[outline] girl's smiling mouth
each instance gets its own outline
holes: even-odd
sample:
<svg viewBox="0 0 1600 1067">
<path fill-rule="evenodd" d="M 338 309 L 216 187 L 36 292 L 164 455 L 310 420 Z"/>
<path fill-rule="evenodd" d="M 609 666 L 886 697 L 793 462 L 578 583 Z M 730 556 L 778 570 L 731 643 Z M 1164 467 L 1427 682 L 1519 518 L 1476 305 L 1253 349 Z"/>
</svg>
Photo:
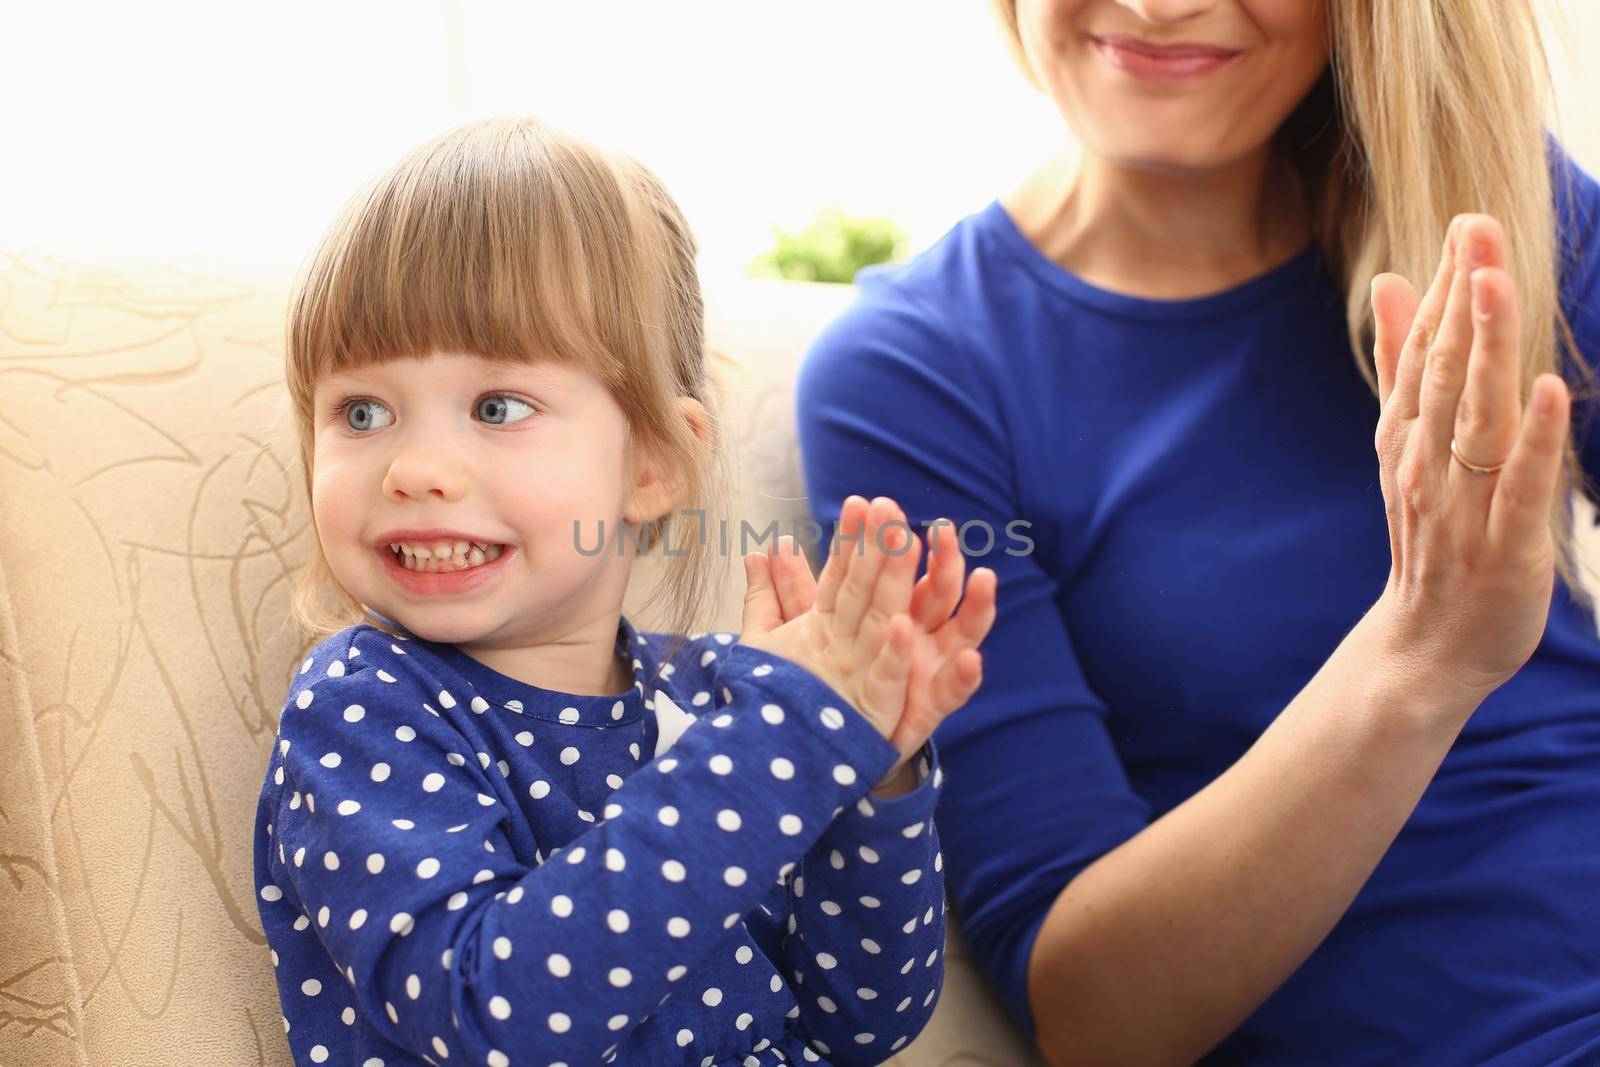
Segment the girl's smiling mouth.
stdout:
<svg viewBox="0 0 1600 1067">
<path fill-rule="evenodd" d="M 390 542 L 388 548 L 405 568 L 416 572 L 439 573 L 464 570 L 498 558 L 506 547 L 496 543 L 472 541 L 439 542 L 432 545 L 403 542 Z"/>
<path fill-rule="evenodd" d="M 492 581 L 504 570 L 505 563 L 515 552 L 515 546 L 488 542 L 452 541 L 442 539 L 432 542 L 395 540 L 382 542 L 376 549 L 386 573 L 394 583 L 409 592 L 421 595 L 459 594 L 475 590 Z"/>
</svg>

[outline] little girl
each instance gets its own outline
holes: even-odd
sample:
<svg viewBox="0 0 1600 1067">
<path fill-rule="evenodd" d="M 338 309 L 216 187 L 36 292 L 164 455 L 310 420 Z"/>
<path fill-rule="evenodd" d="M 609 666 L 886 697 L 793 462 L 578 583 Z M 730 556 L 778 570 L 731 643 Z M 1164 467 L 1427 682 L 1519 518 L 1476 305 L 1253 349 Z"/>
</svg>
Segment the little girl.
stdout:
<svg viewBox="0 0 1600 1067">
<path fill-rule="evenodd" d="M 669 511 L 715 501 L 717 452 L 692 241 L 676 206 L 648 171 L 528 120 L 493 120 L 456 130 L 408 156 L 348 208 L 303 275 L 290 315 L 286 373 L 319 545 L 294 594 L 299 619 L 326 637 L 293 675 L 260 798 L 254 843 L 258 898 L 295 1063 L 371 1066 L 417 1063 L 486 1065 L 879 1063 L 907 1044 L 930 1016 L 942 980 L 943 882 L 932 814 L 941 779 L 928 735 L 978 687 L 980 642 L 994 619 L 994 579 L 930 536 L 928 573 L 916 579 L 920 546 L 892 501 L 851 498 L 818 583 L 791 546 L 745 557 L 748 592 L 741 635 L 640 633 L 620 611 L 636 548 L 678 530 L 663 585 L 685 630 L 709 588 L 709 549 L 694 523 L 668 523 Z"/>
</svg>

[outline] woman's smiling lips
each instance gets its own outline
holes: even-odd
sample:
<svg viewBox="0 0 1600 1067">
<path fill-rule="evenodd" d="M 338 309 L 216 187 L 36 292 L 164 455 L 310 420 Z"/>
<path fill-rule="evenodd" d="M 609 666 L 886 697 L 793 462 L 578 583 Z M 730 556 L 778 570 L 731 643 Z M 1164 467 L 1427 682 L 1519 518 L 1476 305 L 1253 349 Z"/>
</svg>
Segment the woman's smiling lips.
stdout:
<svg viewBox="0 0 1600 1067">
<path fill-rule="evenodd" d="M 1114 67 L 1134 76 L 1158 80 L 1179 80 L 1201 76 L 1222 66 L 1241 53 L 1237 50 L 1197 43 L 1184 43 L 1169 45 L 1155 45 L 1137 38 L 1123 35 L 1090 36 L 1097 50 Z"/>
</svg>

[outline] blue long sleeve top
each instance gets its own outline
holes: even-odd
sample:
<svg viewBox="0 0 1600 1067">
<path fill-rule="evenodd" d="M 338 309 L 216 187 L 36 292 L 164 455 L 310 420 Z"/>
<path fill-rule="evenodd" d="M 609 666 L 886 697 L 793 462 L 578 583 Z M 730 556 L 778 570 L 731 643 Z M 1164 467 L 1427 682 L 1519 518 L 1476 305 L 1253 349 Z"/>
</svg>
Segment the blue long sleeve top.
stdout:
<svg viewBox="0 0 1600 1067">
<path fill-rule="evenodd" d="M 868 794 L 897 757 L 889 742 L 831 687 L 793 662 L 737 642 L 729 632 L 695 635 L 668 661 L 670 635 L 638 632 L 622 617 L 616 649 L 633 666 L 634 687 L 616 696 L 576 696 L 540 689 L 494 671 L 455 647 L 357 625 L 325 640 L 300 665 L 289 689 L 257 811 L 254 860 L 258 901 L 295 1063 L 372 1067 L 414 1063 L 490 1065 L 681 1064 L 878 1064 L 906 1045 L 930 1016 L 943 977 L 943 866 L 931 817 L 942 773 L 930 745 L 916 759 L 917 788 L 887 801 Z"/>
<path fill-rule="evenodd" d="M 1194 299 L 1155 301 L 1097 288 L 1045 258 L 994 202 L 907 264 L 863 273 L 857 302 L 816 341 L 798 380 L 798 426 L 813 517 L 828 528 L 848 493 L 893 496 L 918 524 L 944 516 L 964 525 L 967 552 L 998 573 L 998 620 L 984 643 L 985 680 L 975 698 L 936 733 L 949 782 L 937 807 L 952 900 L 970 950 L 1030 1033 L 1026 963 L 1047 909 L 1077 873 L 1226 771 L 1310 679 L 1384 589 L 1391 558 L 1373 434 L 1380 407 L 1355 368 L 1346 337 L 1342 296 L 1315 245 L 1245 284 Z M 1600 1064 L 1600 647 L 1595 622 L 1557 582 L 1546 631 L 1530 663 L 1477 709 L 1395 841 L 1336 927 L 1296 972 L 1203 1062 L 1210 1064 Z M 1555 149 L 1565 308 L 1589 364 L 1600 354 L 1600 186 Z M 1582 464 L 1600 479 L 1600 425 L 1580 432 Z"/>
</svg>

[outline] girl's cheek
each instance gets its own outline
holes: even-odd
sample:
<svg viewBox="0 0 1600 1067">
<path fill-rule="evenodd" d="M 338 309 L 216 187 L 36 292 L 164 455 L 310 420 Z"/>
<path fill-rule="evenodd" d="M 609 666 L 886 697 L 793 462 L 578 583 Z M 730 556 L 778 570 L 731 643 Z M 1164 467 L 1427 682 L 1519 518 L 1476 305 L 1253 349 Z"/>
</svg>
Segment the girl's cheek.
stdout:
<svg viewBox="0 0 1600 1067">
<path fill-rule="evenodd" d="M 349 469 L 334 462 L 328 462 L 314 468 L 311 491 L 312 510 L 319 529 L 325 533 L 340 529 L 356 522 L 359 517 L 354 514 L 354 500 L 366 498 L 366 494 L 356 494 Z"/>
<path fill-rule="evenodd" d="M 531 523 L 547 536 L 558 534 L 570 537 L 575 523 L 586 531 L 593 529 L 598 519 L 606 518 L 596 499 L 580 491 L 567 487 L 550 487 L 547 491 L 529 502 L 524 511 Z"/>
<path fill-rule="evenodd" d="M 349 454 L 335 446 L 324 449 L 319 449 L 315 455 L 313 467 L 313 485 L 322 484 L 347 489 L 354 483 L 364 479 L 381 480 L 385 474 L 381 467 L 363 462 L 359 456 Z"/>
</svg>

